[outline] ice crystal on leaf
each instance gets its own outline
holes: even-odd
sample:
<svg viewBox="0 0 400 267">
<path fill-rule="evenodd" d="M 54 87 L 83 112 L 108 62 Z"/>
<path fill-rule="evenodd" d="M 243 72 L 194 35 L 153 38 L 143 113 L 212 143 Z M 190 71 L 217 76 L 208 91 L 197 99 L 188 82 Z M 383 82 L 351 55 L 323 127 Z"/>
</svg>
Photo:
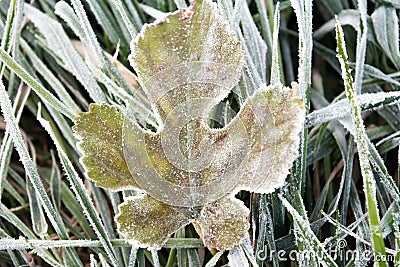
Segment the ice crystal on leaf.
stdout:
<svg viewBox="0 0 400 267">
<path fill-rule="evenodd" d="M 299 139 L 298 134 L 303 124 L 305 113 L 302 102 L 296 95 L 298 91 L 297 84 L 292 84 L 292 89 L 281 85 L 269 86 L 263 85 L 245 102 L 236 116 L 221 129 L 209 128 L 211 110 L 228 95 L 240 78 L 244 55 L 239 41 L 219 13 L 217 5 L 208 0 L 198 0 L 186 9 L 179 10 L 158 21 L 145 26 L 132 43 L 130 61 L 149 100 L 160 125 L 156 132 L 148 131 L 134 119 L 135 110 L 128 106 L 124 112 L 106 104 L 92 104 L 89 111 L 79 115 L 75 122 L 74 130 L 80 139 L 79 146 L 83 153 L 81 160 L 89 177 L 99 186 L 116 191 L 132 188 L 142 191 L 142 195 L 125 199 L 116 218 L 119 231 L 128 240 L 141 247 L 161 248 L 169 236 L 185 225 L 192 223 L 207 247 L 222 250 L 231 249 L 247 235 L 249 209 L 233 196 L 240 190 L 261 193 L 268 193 L 283 185 L 292 163 L 297 156 Z"/>
</svg>

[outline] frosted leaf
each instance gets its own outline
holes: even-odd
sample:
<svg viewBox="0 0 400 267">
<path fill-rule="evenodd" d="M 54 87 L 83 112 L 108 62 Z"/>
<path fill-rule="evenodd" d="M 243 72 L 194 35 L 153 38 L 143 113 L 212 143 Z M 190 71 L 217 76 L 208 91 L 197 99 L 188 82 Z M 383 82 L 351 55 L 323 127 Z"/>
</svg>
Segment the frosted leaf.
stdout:
<svg viewBox="0 0 400 267">
<path fill-rule="evenodd" d="M 120 212 L 115 219 L 118 225 L 119 232 L 123 234 L 125 238 L 131 241 L 136 245 L 142 247 L 159 249 L 168 240 L 169 236 L 190 222 L 187 216 L 182 209 L 167 205 L 152 198 L 146 195 L 141 196 L 128 198 L 124 203 L 119 206 Z"/>
<path fill-rule="evenodd" d="M 145 131 L 136 123 L 128 119 L 125 121 L 124 134 L 124 150 L 127 163 L 137 182 L 146 192 L 155 198 L 171 205 L 186 207 L 200 206 L 219 199 L 225 195 L 243 189 L 253 192 L 268 193 L 283 184 L 291 166 L 296 157 L 299 140 L 298 134 L 304 121 L 305 111 L 299 98 L 295 97 L 295 90 L 280 85 L 268 87 L 264 85 L 246 102 L 236 117 L 223 129 L 210 129 L 206 122 L 207 117 L 196 117 L 205 113 L 198 112 L 209 104 L 209 99 L 205 98 L 185 102 L 179 105 L 171 113 L 173 118 L 167 117 L 161 130 L 156 133 Z M 190 142 L 186 139 L 189 131 L 191 137 Z M 191 152 L 190 156 L 184 152 Z M 296 90 L 298 85 L 293 84 Z"/>
<path fill-rule="evenodd" d="M 271 86 L 262 85 L 260 89 L 247 101 L 237 116 L 228 127 L 228 129 L 236 129 L 239 117 L 248 129 L 248 136 L 251 141 L 246 167 L 243 171 L 241 183 L 237 189 L 260 193 L 269 193 L 283 185 L 291 167 L 293 162 L 298 157 L 299 133 L 302 128 L 305 117 L 305 110 L 301 99 L 297 97 L 298 87 L 297 83 L 292 83 L 293 89 L 281 85 Z"/>
<path fill-rule="evenodd" d="M 167 118 L 162 129 L 159 133 L 146 132 L 136 123 L 126 120 L 124 135 L 124 150 L 127 163 L 131 172 L 135 175 L 135 179 L 139 186 L 152 196 L 157 199 L 171 205 L 185 207 L 201 206 L 221 198 L 235 188 L 241 178 L 242 169 L 245 168 L 246 160 L 250 147 L 245 125 L 239 122 L 235 129 L 223 129 L 219 130 L 211 129 L 207 124 L 207 117 L 197 118 L 199 109 L 209 104 L 209 99 L 198 99 L 194 101 L 187 101 L 174 110 L 172 119 Z"/>
<path fill-rule="evenodd" d="M 78 146 L 82 152 L 81 162 L 85 168 L 87 176 L 91 179 L 96 182 L 96 185 L 102 187 L 114 190 L 120 190 L 128 188 L 138 188 L 126 164 L 122 147 L 122 131 L 124 119 L 124 115 L 114 107 L 104 104 L 91 104 L 89 112 L 81 113 L 75 120 L 75 124 L 73 130 L 80 140 Z"/>
<path fill-rule="evenodd" d="M 132 53 L 129 59 L 137 74 L 140 82 L 150 101 L 155 105 L 160 116 L 164 119 L 177 104 L 184 102 L 188 99 L 200 97 L 207 97 L 213 100 L 213 104 L 217 103 L 227 96 L 231 89 L 239 80 L 243 63 L 243 53 L 240 43 L 220 14 L 217 5 L 209 0 L 194 1 L 188 9 L 181 9 L 154 23 L 146 25 L 131 44 Z"/>
<path fill-rule="evenodd" d="M 192 221 L 207 247 L 223 250 L 231 249 L 247 236 L 249 211 L 242 202 L 234 198 L 235 193 L 243 189 L 253 192 L 267 193 L 282 185 L 297 154 L 299 139 L 298 134 L 304 122 L 305 110 L 299 97 L 297 84 L 292 85 L 293 89 L 278 84 L 273 86 L 262 85 L 243 105 L 240 111 L 227 125 L 220 114 L 210 117 L 210 111 L 226 97 L 239 80 L 242 66 L 243 52 L 234 34 L 220 16 L 217 6 L 209 0 L 194 1 L 189 8 L 172 13 L 162 20 L 146 26 L 133 42 L 130 60 L 138 75 L 139 80 L 157 116 L 159 128 L 153 133 L 135 119 L 135 106 L 128 106 L 124 113 L 108 105 L 92 105 L 89 112 L 78 116 L 74 130 L 82 139 L 80 145 L 84 155 L 82 159 L 89 177 L 100 186 L 117 190 L 133 187 L 143 190 L 147 195 L 127 199 L 120 207 L 120 212 L 116 218 L 119 231 L 130 241 L 143 247 L 161 248 L 170 235 Z M 209 128 L 210 119 L 225 127 L 217 129 Z"/>
<path fill-rule="evenodd" d="M 196 230 L 203 240 L 204 244 L 208 247 L 220 250 L 227 250 L 232 248 L 239 243 L 247 236 L 250 225 L 248 221 L 249 211 L 247 207 L 239 200 L 232 198 L 224 198 L 200 208 L 185 208 L 168 205 L 153 198 L 147 195 L 143 195 L 129 198 L 119 207 L 120 212 L 115 219 L 117 223 L 119 232 L 130 242 L 139 247 L 152 248 L 160 249 L 172 234 L 182 227 L 190 223 L 194 224 Z"/>
<path fill-rule="evenodd" d="M 248 219 L 250 211 L 248 209 L 242 202 L 236 199 L 228 198 L 224 198 L 220 200 L 209 204 L 203 208 L 195 226 L 197 231 L 202 238 L 205 245 L 210 248 L 214 248 L 218 250 L 226 250 L 231 249 L 245 238 L 248 233 L 248 230 L 250 226 Z"/>
<path fill-rule="evenodd" d="M 157 133 L 152 133 L 144 130 L 131 115 L 135 113 L 134 107 L 128 107 L 124 130 L 123 143 L 127 164 L 137 183 L 153 197 L 171 205 L 187 207 L 200 206 L 218 199 L 234 188 L 240 178 L 237 174 L 237 168 L 246 154 L 246 142 L 237 140 L 246 139 L 245 135 L 232 136 L 227 130 L 215 131 L 208 126 L 209 115 L 212 108 L 225 98 L 238 82 L 241 73 L 243 54 L 240 43 L 221 16 L 216 4 L 208 0 L 194 2 L 189 8 L 179 10 L 156 22 L 146 26 L 132 43 L 132 51 L 130 61 L 147 96 L 160 120 Z M 245 133 L 245 127 L 241 127 L 242 133 Z M 211 118 L 217 122 L 218 118 Z"/>
</svg>

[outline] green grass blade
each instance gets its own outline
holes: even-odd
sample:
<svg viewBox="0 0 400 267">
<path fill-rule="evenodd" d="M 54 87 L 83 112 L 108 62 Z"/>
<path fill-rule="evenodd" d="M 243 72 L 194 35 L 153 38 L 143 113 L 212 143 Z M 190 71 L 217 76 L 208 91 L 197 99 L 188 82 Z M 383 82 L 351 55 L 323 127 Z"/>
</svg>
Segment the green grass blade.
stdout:
<svg viewBox="0 0 400 267">
<path fill-rule="evenodd" d="M 51 49 L 63 62 L 69 71 L 75 76 L 88 92 L 91 98 L 96 102 L 106 102 L 107 100 L 104 93 L 93 78 L 85 63 L 73 47 L 68 37 L 59 23 L 49 17 L 30 5 L 26 4 L 25 7 L 25 14 L 28 19 L 32 21 L 35 25 L 45 37 L 48 45 Z"/>
<path fill-rule="evenodd" d="M 355 130 L 355 140 L 358 146 L 361 169 L 361 172 L 363 177 L 364 191 L 368 209 L 370 229 L 374 253 L 378 258 L 386 255 L 385 247 L 379 225 L 379 215 L 376 198 L 376 188 L 375 181 L 369 161 L 369 151 L 366 133 L 361 116 L 361 110 L 356 100 L 356 92 L 347 59 L 347 55 L 342 28 L 337 20 L 336 28 L 338 56 L 342 69 L 342 77 L 345 83 L 346 95 L 350 103 L 351 115 Z M 386 262 L 380 262 L 379 266 L 387 266 Z"/>
<path fill-rule="evenodd" d="M 18 191 L 6 180 L 5 179 L 3 186 L 5 191 L 9 193 L 11 197 L 18 201 L 21 206 L 25 205 L 26 203 L 25 199 L 24 199 Z"/>
<path fill-rule="evenodd" d="M 275 9 L 274 22 L 273 38 L 272 53 L 272 60 L 271 73 L 270 84 L 273 85 L 279 84 L 281 81 L 280 73 L 279 52 L 279 41 L 278 37 L 279 35 L 280 15 L 279 6 L 279 2 L 278 2 Z"/>
<path fill-rule="evenodd" d="M 113 0 L 114 3 L 117 8 L 124 23 L 126 28 L 127 28 L 131 38 L 132 39 L 135 37 L 138 32 L 138 29 L 135 28 L 125 9 L 121 0 Z"/>
<path fill-rule="evenodd" d="M 252 90 L 257 90 L 259 86 L 267 81 L 266 72 L 266 59 L 267 47 L 264 40 L 262 38 L 259 31 L 252 18 L 251 13 L 248 6 L 244 0 L 243 3 L 241 18 L 242 29 L 243 35 L 239 34 L 239 39 L 243 42 L 246 55 L 245 57 L 245 61 L 249 68 L 250 74 L 250 78 L 254 81 L 256 88 Z M 254 92 L 250 89 L 249 93 L 251 94 Z"/>
<path fill-rule="evenodd" d="M 140 267 L 145 267 L 145 258 L 143 249 L 139 249 L 141 250 L 138 250 L 137 257 L 137 266 Z M 179 267 L 179 265 L 177 266 Z"/>
<path fill-rule="evenodd" d="M 228 254 L 229 266 L 234 267 L 249 267 L 249 264 L 245 254 L 243 250 L 240 246 L 236 246 L 231 250 L 230 250 Z"/>
<path fill-rule="evenodd" d="M 356 67 L 355 72 L 354 85 L 355 95 L 360 95 L 362 88 L 362 83 L 364 71 L 364 67 L 366 51 L 367 39 L 368 32 L 367 15 L 367 4 L 366 0 L 358 0 L 358 6 L 360 13 L 361 22 L 360 24 L 360 28 L 357 34 L 357 38 L 356 61 Z"/>
<path fill-rule="evenodd" d="M 364 66 L 364 70 L 365 74 L 370 76 L 374 78 L 366 80 L 363 81 L 363 86 L 372 84 L 376 82 L 385 82 L 398 86 L 400 86 L 400 82 L 393 77 L 397 77 L 396 73 L 390 74 L 386 74 L 377 68 L 373 66 L 366 64 Z"/>
<path fill-rule="evenodd" d="M 11 137 L 8 131 L 4 135 L 1 146 L 0 151 L 0 201 L 2 197 L 3 187 L 3 183 L 5 182 L 11 158 L 12 150 L 13 146 Z M 14 101 L 13 108 L 13 112 L 17 111 L 16 114 L 16 118 L 17 124 L 20 120 L 21 116 L 24 109 L 25 104 L 30 93 L 30 90 L 24 90 L 25 87 L 21 85 L 18 91 Z M 17 199 L 19 194 L 17 194 Z M 21 199 L 18 200 L 21 202 Z"/>
<path fill-rule="evenodd" d="M 261 195 L 259 201 L 258 224 L 258 236 L 257 245 L 255 253 L 257 258 L 257 262 L 260 266 L 264 264 L 264 260 L 268 257 L 266 247 L 271 251 L 277 251 L 274 235 L 274 226 L 273 221 L 270 210 L 268 206 L 269 204 L 267 195 Z M 276 266 L 279 262 L 277 257 L 277 253 L 273 253 L 272 257 L 272 261 Z"/>
<path fill-rule="evenodd" d="M 107 262 L 107 261 L 103 255 L 103 254 L 100 253 L 99 256 L 101 264 L 102 267 L 110 267 L 110 266 Z"/>
<path fill-rule="evenodd" d="M 21 42 L 21 46 L 27 56 L 30 60 L 32 64 L 35 68 L 52 87 L 61 101 L 70 109 L 76 114 L 81 111 L 79 107 L 71 97 L 62 84 L 40 59 L 37 56 L 27 43 L 22 39 Z"/>
<path fill-rule="evenodd" d="M 29 240 L 36 240 L 36 237 L 24 223 L 4 205 L 5 204 L 0 203 L 0 216 L 7 220 L 20 230 Z M 34 248 L 39 256 L 52 266 L 62 267 L 63 265 L 56 261 L 52 255 L 47 251 L 42 248 L 31 245 L 26 242 L 26 240 L 17 240 L 24 244 L 25 244 L 23 249 L 29 249 Z M 1 250 L 8 249 L 14 249 L 18 242 L 14 239 L 10 239 L 10 240 L 7 244 L 6 240 L 2 240 L 2 242 L 0 242 L 0 246 L 5 246 L 0 248 Z"/>
<path fill-rule="evenodd" d="M 257 27 L 252 17 L 248 6 L 245 1 L 237 3 L 242 3 L 241 7 L 237 6 L 235 8 L 241 10 L 240 22 L 242 26 L 241 28 L 238 27 L 234 28 L 231 19 L 234 13 L 234 9 L 231 2 L 226 0 L 219 0 L 218 2 L 222 15 L 230 22 L 231 26 L 238 36 L 240 41 L 243 43 L 243 48 L 245 52 L 245 65 L 242 72 L 243 73 L 242 77 L 245 89 L 243 93 L 235 91 L 242 99 L 243 102 L 248 96 L 253 94 L 258 89 L 261 84 L 266 82 L 266 59 L 267 47 L 264 40 L 263 40 Z"/>
<path fill-rule="evenodd" d="M 61 198 L 62 202 L 80 225 L 82 229 L 90 239 L 96 239 L 96 235 L 93 231 L 91 227 L 83 214 L 79 204 L 69 186 L 64 182 L 61 185 Z"/>
<path fill-rule="evenodd" d="M 371 141 L 367 139 L 367 144 L 368 142 L 370 154 L 368 155 L 371 163 L 375 171 L 376 171 L 380 178 L 383 184 L 387 189 L 391 196 L 398 204 L 400 207 L 400 192 L 398 187 L 395 183 L 395 182 L 388 172 L 383 160 L 375 147 L 371 142 Z"/>
<path fill-rule="evenodd" d="M 143 21 L 146 21 L 146 18 L 139 5 L 139 1 L 135 0 L 130 1 L 128 0 L 122 0 L 125 8 L 128 12 L 128 17 L 132 22 L 134 26 L 138 33 L 142 28 L 143 26 Z M 108 0 L 111 6 L 111 2 L 114 2 L 116 0 Z M 116 11 L 115 16 L 120 17 L 120 16 L 116 14 L 119 14 L 119 12 L 117 13 Z M 164 12 L 167 10 L 160 10 Z"/>
<path fill-rule="evenodd" d="M 83 42 L 88 43 L 87 38 L 86 40 L 86 35 L 84 34 L 83 27 L 73 9 L 69 4 L 64 1 L 59 1 L 55 6 L 55 14 L 64 20 L 78 38 Z"/>
<path fill-rule="evenodd" d="M 312 33 L 312 1 L 310 0 L 303 1 L 297 0 L 291 0 L 291 4 L 296 14 L 299 31 L 299 63 L 298 74 L 299 92 L 308 113 L 310 104 L 311 74 L 312 48 L 313 48 Z M 307 130 L 305 127 L 300 135 L 299 156 L 294 165 L 294 172 L 291 179 L 291 186 L 297 191 L 301 192 L 300 196 L 304 192 L 306 176 L 306 166 L 307 136 Z M 297 207 L 302 206 L 300 199 Z M 297 200 L 297 197 L 293 198 Z M 300 212 L 303 209 L 299 209 Z"/>
<path fill-rule="evenodd" d="M 28 85 L 45 101 L 51 105 L 57 110 L 69 118 L 74 118 L 75 114 L 62 103 L 42 85 L 33 77 L 25 70 L 10 56 L 4 50 L 0 50 L 0 60 L 11 70 L 16 74 Z"/>
<path fill-rule="evenodd" d="M 80 35 L 84 37 L 80 39 L 84 42 L 87 43 L 91 51 L 95 56 L 98 61 L 99 64 L 101 69 L 107 69 L 108 67 L 101 48 L 96 36 L 91 25 L 81 2 L 82 1 L 76 0 L 72 0 L 71 2 L 74 9 L 80 25 L 82 30 L 84 31 Z"/>
<path fill-rule="evenodd" d="M 109 238 L 111 239 L 115 239 L 115 235 L 113 225 L 113 218 L 111 217 L 106 204 L 107 200 L 101 192 L 101 189 L 97 187 L 92 183 L 90 183 L 90 187 L 95 201 L 94 203 L 98 209 L 105 229 Z M 117 260 L 121 263 L 123 262 L 122 256 L 119 249 L 114 249 Z"/>
<path fill-rule="evenodd" d="M 308 260 L 308 257 L 303 258 L 304 262 L 301 261 L 299 262 L 300 266 L 320 266 L 320 264 L 327 266 L 338 266 L 333 259 L 329 253 L 320 242 L 312 230 L 309 221 L 304 218 L 282 195 L 280 198 L 286 208 L 292 216 L 294 221 L 295 229 L 294 231 L 296 238 L 301 240 L 301 242 L 298 242 L 298 245 L 303 246 L 303 250 L 299 247 L 300 251 L 305 251 L 312 252 Z"/>
<path fill-rule="evenodd" d="M 111 42 L 115 45 L 122 39 L 122 44 L 128 44 L 130 40 L 125 40 L 120 27 L 111 13 L 108 6 L 102 1 L 91 0 L 87 1 L 99 24 L 103 27 L 104 31 L 109 37 Z"/>
<path fill-rule="evenodd" d="M 156 267 L 161 267 L 159 260 L 159 256 L 158 255 L 157 250 L 153 249 L 151 249 L 151 254 L 153 262 L 153 266 Z"/>
<path fill-rule="evenodd" d="M 27 188 L 26 188 L 28 195 L 30 211 L 31 213 L 32 227 L 35 234 L 42 237 L 43 236 L 47 233 L 48 227 L 47 223 L 44 216 L 42 207 L 40 203 L 40 201 L 36 192 L 32 184 L 27 177 L 26 182 Z M 33 146 L 32 144 L 31 147 Z"/>
<path fill-rule="evenodd" d="M 156 9 L 150 6 L 144 4 L 140 4 L 141 9 L 147 14 L 154 18 L 155 19 L 160 19 L 164 18 L 167 14 Z"/>
<path fill-rule="evenodd" d="M 56 208 L 60 209 L 61 205 L 61 174 L 56 162 L 55 157 L 53 151 L 51 151 L 52 167 L 50 179 L 50 186 L 51 198 L 53 202 L 53 204 Z"/>
<path fill-rule="evenodd" d="M 257 267 L 258 266 L 255 254 L 254 255 L 253 249 L 250 238 L 250 235 L 249 235 L 242 241 L 243 242 L 239 245 L 244 252 L 248 260 L 253 267 Z"/>
<path fill-rule="evenodd" d="M 118 84 L 125 87 L 128 91 L 129 87 L 128 86 L 120 74 L 107 58 L 105 56 L 103 52 L 92 27 L 87 16 L 82 4 L 80 0 L 71 0 L 72 4 L 74 8 L 76 15 L 83 31 L 80 36 L 84 37 L 80 39 L 87 44 L 89 49 L 95 56 L 99 65 L 100 69 L 106 73 L 111 77 L 116 80 Z"/>
<path fill-rule="evenodd" d="M 139 7 L 139 3 L 136 0 L 132 1 L 123 1 L 124 8 L 127 12 L 129 21 L 133 26 L 135 30 L 139 31 L 143 26 L 144 16 Z M 122 49 L 124 52 L 123 56 L 127 57 L 130 53 L 130 49 L 129 45 L 132 38 L 131 34 L 125 24 L 123 20 L 121 20 L 121 14 L 114 2 L 114 0 L 107 0 L 108 6 L 111 7 L 111 10 L 114 16 L 118 21 L 118 25 L 121 31 L 121 35 L 124 36 L 126 48 L 123 47 L 124 43 L 122 41 L 121 44 Z"/>
<path fill-rule="evenodd" d="M 309 108 L 309 97 L 311 86 L 311 73 L 312 51 L 313 47 L 312 34 L 312 0 L 307 0 L 303 1 L 299 0 L 291 0 L 292 7 L 293 7 L 297 17 L 298 22 L 299 34 L 299 62 L 298 79 L 300 94 L 304 102 L 307 109 Z"/>
<path fill-rule="evenodd" d="M 199 256 L 196 249 L 189 249 L 187 250 L 188 258 L 188 263 L 190 267 L 200 267 L 200 261 Z"/>
<path fill-rule="evenodd" d="M 177 248 L 177 265 L 178 267 L 182 267 L 187 266 L 187 250 L 185 246 L 181 248 Z M 182 239 L 185 237 L 185 228 L 179 230 L 175 233 L 175 237 Z"/>
<path fill-rule="evenodd" d="M 210 260 L 209 260 L 205 266 L 206 267 L 212 267 L 216 266 L 217 263 L 219 259 L 220 259 L 224 252 L 222 251 L 217 252 Z"/>
<path fill-rule="evenodd" d="M 313 41 L 312 40 L 312 1 L 310 0 L 303 1 L 297 0 L 291 0 L 291 4 L 297 17 L 297 23 L 299 31 L 299 63 L 298 72 L 299 94 L 302 99 L 308 114 L 310 102 L 311 76 L 311 66 Z M 321 249 L 317 243 L 308 243 L 302 236 L 305 232 L 299 227 L 310 227 L 309 222 L 305 220 L 306 216 L 305 208 L 303 203 L 302 196 L 305 190 L 307 158 L 307 138 L 308 132 L 306 128 L 300 133 L 299 156 L 295 162 L 290 176 L 289 177 L 291 201 L 295 210 L 293 212 L 289 211 L 292 217 L 298 214 L 302 221 L 306 225 L 302 225 L 299 222 L 295 223 L 295 235 L 298 248 L 300 252 L 310 250 L 317 251 Z M 304 266 L 315 262 L 315 257 L 309 261 L 311 262 L 300 262 L 300 266 Z"/>
<path fill-rule="evenodd" d="M 12 31 L 13 25 L 14 23 L 15 25 L 16 8 L 18 0 L 12 0 L 10 3 L 7 14 L 7 19 L 5 23 L 3 31 L 3 35 L 1 43 L 0 48 L 4 50 L 11 50 L 13 38 L 16 34 Z"/>
<path fill-rule="evenodd" d="M 138 249 L 139 248 L 133 247 L 132 247 L 130 252 L 128 264 L 128 267 L 135 267 L 136 260 Z"/>
<path fill-rule="evenodd" d="M 54 121 L 54 122 L 60 130 L 62 134 L 63 138 L 65 138 L 65 139 L 72 148 L 76 149 L 76 140 L 71 129 L 67 120 L 63 117 L 61 113 L 53 108 L 47 103 L 45 102 L 44 104 L 49 112 L 49 113 Z"/>
<path fill-rule="evenodd" d="M 109 235 L 108 235 L 106 230 L 97 213 L 93 203 L 90 198 L 82 182 L 68 158 L 54 135 L 54 133 L 49 123 L 41 117 L 39 109 L 38 114 L 38 120 L 50 135 L 57 148 L 58 153 L 62 164 L 67 174 L 68 179 L 75 194 L 75 195 L 91 225 L 107 253 L 107 256 L 114 266 L 120 266 L 120 263 L 116 257 L 114 249 L 111 244 Z"/>
<path fill-rule="evenodd" d="M 266 43 L 266 45 L 268 53 L 268 58 L 269 62 L 272 62 L 272 47 L 273 37 L 271 32 L 271 28 L 269 22 L 268 14 L 267 13 L 267 9 L 265 1 L 261 0 L 256 0 L 257 9 L 258 9 L 260 17 L 261 30 L 261 34 Z"/>
<path fill-rule="evenodd" d="M 394 8 L 389 6 L 382 5 L 376 9 L 371 16 L 373 26 L 376 37 L 378 43 L 386 54 L 397 68 L 397 70 L 400 70 L 400 60 L 399 41 L 399 22 L 398 17 Z"/>
<path fill-rule="evenodd" d="M 343 194 L 341 206 L 340 223 L 346 226 L 348 210 L 350 199 L 350 193 L 352 182 L 352 174 L 354 158 L 354 148 L 355 150 L 354 138 L 351 136 L 348 141 L 348 146 L 346 155 L 345 160 L 345 166 L 343 172 L 343 178 L 345 182 L 342 195 Z"/>
<path fill-rule="evenodd" d="M 307 115 L 306 120 L 305 126 L 309 127 L 324 123 L 332 120 L 349 118 L 351 112 L 345 107 L 349 105 L 349 99 L 343 99 L 336 102 L 330 104 L 326 107 L 316 110 Z M 359 104 L 361 111 L 374 110 L 378 110 L 391 105 L 397 105 L 400 101 L 400 92 L 396 91 L 391 92 L 366 93 L 356 96 L 357 101 Z"/>
<path fill-rule="evenodd" d="M 47 194 L 37 170 L 36 164 L 32 160 L 26 147 L 14 115 L 12 109 L 10 101 L 7 93 L 2 82 L 0 84 L 0 105 L 10 133 L 13 139 L 15 147 L 18 153 L 36 192 L 38 193 L 41 202 L 45 210 L 47 215 L 55 230 L 61 239 L 69 239 L 59 214 L 54 208 Z M 77 259 L 76 252 L 68 249 L 67 253 L 77 266 L 81 266 L 81 263 Z M 3 49 L 0 54 L 7 54 Z"/>
<path fill-rule="evenodd" d="M 342 10 L 339 14 L 337 14 L 339 22 L 340 22 L 342 26 L 347 25 L 352 26 L 355 30 L 359 30 L 360 20 L 360 14 L 359 10 L 349 9 L 344 9 L 346 10 Z M 322 39 L 326 34 L 334 30 L 335 28 L 335 19 L 331 19 L 324 24 L 318 29 L 314 32 L 313 37 L 318 40 Z"/>
</svg>

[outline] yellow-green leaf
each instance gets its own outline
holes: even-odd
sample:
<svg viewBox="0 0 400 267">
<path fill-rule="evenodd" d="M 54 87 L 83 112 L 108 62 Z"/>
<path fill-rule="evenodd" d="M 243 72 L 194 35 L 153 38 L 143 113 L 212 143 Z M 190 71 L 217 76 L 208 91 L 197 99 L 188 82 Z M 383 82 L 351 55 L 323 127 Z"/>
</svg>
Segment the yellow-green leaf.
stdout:
<svg viewBox="0 0 400 267">
<path fill-rule="evenodd" d="M 249 213 L 250 213 L 247 207 L 240 200 L 229 198 L 224 198 L 222 199 L 207 205 L 203 208 L 195 226 L 198 232 L 202 238 L 205 245 L 210 248 L 214 248 L 220 250 L 226 250 L 231 249 L 236 245 L 237 245 L 247 236 L 250 225 L 248 221 Z"/>
<path fill-rule="evenodd" d="M 243 54 L 240 43 L 219 12 L 218 6 L 210 0 L 194 1 L 189 8 L 179 10 L 170 14 L 163 19 L 145 26 L 132 43 L 130 61 L 136 72 L 143 88 L 151 102 L 155 105 L 160 116 L 164 120 L 178 104 L 194 98 L 209 98 L 211 103 L 217 103 L 227 96 L 231 89 L 239 80 L 242 66 Z"/>
<path fill-rule="evenodd" d="M 128 198 L 124 203 L 119 206 L 120 212 L 115 218 L 118 225 L 119 232 L 123 234 L 123 236 L 134 244 L 141 247 L 154 248 L 159 249 L 168 239 L 170 235 L 177 231 L 177 230 L 190 222 L 188 216 L 183 213 L 181 209 L 162 203 L 151 197 L 146 195 Z"/>
<path fill-rule="evenodd" d="M 291 88 L 280 85 L 269 86 L 263 85 L 258 89 L 253 96 L 248 99 L 238 114 L 227 127 L 228 132 L 234 132 L 243 125 L 246 129 L 248 143 L 246 165 L 242 170 L 242 178 L 240 184 L 234 192 L 241 190 L 260 193 L 268 193 L 272 192 L 277 188 L 283 185 L 291 167 L 298 155 L 299 133 L 302 128 L 305 117 L 305 109 L 300 98 L 298 96 L 298 85 L 294 82 Z"/>
<path fill-rule="evenodd" d="M 146 26 L 132 43 L 132 52 L 130 60 L 158 119 L 159 128 L 154 132 L 148 130 L 133 118 L 137 110 L 128 106 L 124 114 L 113 107 L 106 105 L 91 105 L 90 111 L 79 116 L 73 129 L 81 139 L 80 146 L 83 152 L 82 161 L 89 177 L 99 186 L 119 190 L 132 187 L 145 191 L 145 195 L 127 199 L 120 207 L 120 212 L 116 218 L 119 231 L 131 242 L 142 247 L 161 248 L 170 235 L 192 221 L 207 247 L 225 250 L 233 248 L 246 236 L 249 228 L 249 211 L 242 202 L 234 198 L 234 194 L 243 189 L 251 192 L 268 193 L 283 185 L 290 168 L 298 153 L 299 135 L 305 116 L 305 110 L 298 94 L 297 84 L 293 84 L 291 88 L 280 85 L 269 86 L 263 85 L 244 103 L 239 112 L 226 126 L 220 129 L 214 129 L 209 127 L 210 111 L 227 96 L 239 79 L 242 67 L 243 53 L 239 42 L 219 13 L 217 6 L 209 0 L 193 1 L 191 6 L 168 15 L 163 19 Z"/>
<path fill-rule="evenodd" d="M 120 190 L 138 187 L 129 170 L 125 161 L 122 145 L 122 135 L 123 131 L 124 115 L 114 107 L 104 104 L 91 104 L 89 112 L 79 114 L 75 121 L 73 129 L 79 140 L 78 145 L 83 155 L 81 159 L 86 171 L 86 175 L 92 180 L 96 182 L 96 185 L 102 187 L 114 190 Z"/>
</svg>

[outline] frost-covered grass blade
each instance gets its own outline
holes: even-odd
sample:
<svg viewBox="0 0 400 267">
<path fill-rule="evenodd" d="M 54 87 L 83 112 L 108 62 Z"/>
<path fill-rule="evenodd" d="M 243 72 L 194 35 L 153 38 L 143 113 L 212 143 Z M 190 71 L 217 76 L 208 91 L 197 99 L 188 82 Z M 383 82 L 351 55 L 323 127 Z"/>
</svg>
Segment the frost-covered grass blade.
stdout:
<svg viewBox="0 0 400 267">
<path fill-rule="evenodd" d="M 347 59 L 348 58 L 345 46 L 346 45 L 344 40 L 343 31 L 338 21 L 336 24 L 337 46 L 338 56 L 342 69 L 342 75 L 345 85 L 346 95 L 349 100 L 352 121 L 355 128 L 355 141 L 358 145 L 361 169 L 363 178 L 364 190 L 367 200 L 371 237 L 374 250 L 376 257 L 385 257 L 386 253 L 381 231 L 379 225 L 379 217 L 376 193 L 376 185 L 369 159 L 369 152 L 367 139 L 359 105 L 356 101 L 356 93 L 355 86 L 357 86 L 353 81 Z M 380 266 L 387 266 L 386 262 L 381 262 Z M 360 75 L 362 71 L 356 72 Z"/>
</svg>

